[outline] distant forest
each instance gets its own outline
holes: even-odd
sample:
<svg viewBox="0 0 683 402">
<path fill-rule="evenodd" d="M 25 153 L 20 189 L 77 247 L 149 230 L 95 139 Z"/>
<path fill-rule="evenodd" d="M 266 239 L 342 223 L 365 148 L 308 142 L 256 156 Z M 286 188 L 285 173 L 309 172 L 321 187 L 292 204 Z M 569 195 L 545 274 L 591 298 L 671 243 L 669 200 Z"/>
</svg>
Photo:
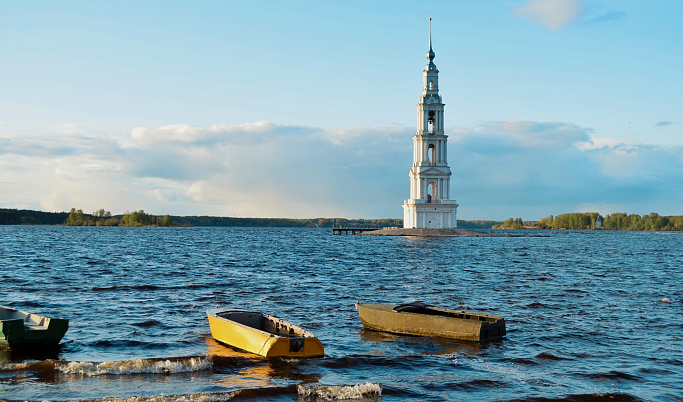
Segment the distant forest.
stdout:
<svg viewBox="0 0 683 402">
<path fill-rule="evenodd" d="M 350 226 L 377 227 L 402 227 L 403 219 L 356 219 L 334 218 L 295 219 L 281 218 L 247 218 L 200 216 L 158 216 L 145 213 L 143 210 L 126 213 L 122 215 L 113 215 L 108 211 L 101 209 L 90 214 L 85 213 L 79 209 L 72 208 L 70 212 L 61 212 L 57 213 L 27 210 L 7 209 L 0 209 L 0 225 L 56 225 L 79 226 L 211 226 L 234 227 L 319 227 Z M 458 219 L 458 227 L 464 229 L 489 229 L 502 222 L 498 221 L 478 220 L 466 221 Z"/>
<path fill-rule="evenodd" d="M 57 213 L 27 210 L 5 209 L 0 209 L 0 225 L 63 225 L 68 217 L 68 212 L 61 212 Z"/>
<path fill-rule="evenodd" d="M 233 227 L 321 227 L 348 226 L 377 227 L 402 227 L 403 219 L 356 219 L 334 218 L 293 219 L 285 218 L 243 218 L 231 217 L 151 215 L 142 210 L 130 212 L 120 215 L 113 215 L 104 209 L 88 214 L 72 208 L 70 212 L 47 212 L 28 210 L 0 209 L 0 225 L 55 225 L 78 226 L 200 226 Z M 609 230 L 638 230 L 683 231 L 683 216 L 663 216 L 653 212 L 646 215 L 619 213 L 603 216 L 596 212 L 589 213 L 568 213 L 555 216 L 551 215 L 538 221 L 525 221 L 521 218 L 510 218 L 503 222 L 486 220 L 458 220 L 458 229 L 553 229 L 586 230 L 600 229 Z"/>
<path fill-rule="evenodd" d="M 662 216 L 654 212 L 646 215 L 641 216 L 636 214 L 616 213 L 608 215 L 604 217 L 595 211 L 591 213 L 568 213 L 559 215 L 555 217 L 551 215 L 538 221 L 523 221 L 522 218 L 510 218 L 501 224 L 493 226 L 494 229 L 520 229 L 524 228 L 551 229 L 586 230 L 600 229 L 609 230 L 631 230 L 635 231 L 639 230 L 652 231 L 683 231 L 683 216 Z"/>
</svg>

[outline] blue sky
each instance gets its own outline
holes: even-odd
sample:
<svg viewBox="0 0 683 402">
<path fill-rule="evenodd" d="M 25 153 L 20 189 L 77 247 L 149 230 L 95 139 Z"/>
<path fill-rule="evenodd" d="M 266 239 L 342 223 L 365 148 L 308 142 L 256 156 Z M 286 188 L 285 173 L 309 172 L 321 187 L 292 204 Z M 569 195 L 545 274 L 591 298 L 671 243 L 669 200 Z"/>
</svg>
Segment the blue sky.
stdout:
<svg viewBox="0 0 683 402">
<path fill-rule="evenodd" d="M 581 211 L 683 214 L 683 48 L 683 2 L 675 0 L 639 1 L 544 0 L 458 1 L 373 1 L 318 2 L 314 1 L 0 1 L 0 207 L 63 211 L 76 207 L 88 212 L 103 208 L 114 213 L 143 209 L 154 214 L 279 217 L 322 217 L 373 218 L 402 217 L 402 201 L 408 197 L 413 135 L 428 43 L 429 15 L 433 17 L 433 42 L 449 140 L 449 161 L 452 171 L 451 198 L 459 200 L 459 219 L 539 219 L 547 215 Z"/>
</svg>

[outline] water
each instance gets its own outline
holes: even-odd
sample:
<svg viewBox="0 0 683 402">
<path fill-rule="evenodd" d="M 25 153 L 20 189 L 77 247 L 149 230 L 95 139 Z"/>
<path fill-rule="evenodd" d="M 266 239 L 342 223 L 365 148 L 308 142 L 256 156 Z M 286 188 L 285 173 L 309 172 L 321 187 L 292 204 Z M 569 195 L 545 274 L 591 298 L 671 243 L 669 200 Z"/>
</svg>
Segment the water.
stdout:
<svg viewBox="0 0 683 402">
<path fill-rule="evenodd" d="M 470 400 L 488 401 L 557 399 L 580 400 L 683 400 L 683 235 L 675 233 L 611 232 L 542 232 L 550 237 L 411 238 L 331 235 L 331 230 L 288 228 L 140 228 L 0 226 L 0 304 L 72 321 L 60 351 L 45 355 L 23 355 L 0 350 L 0 399 L 15 400 L 260 400 L 321 400 L 341 398 L 371 401 L 424 400 Z M 356 301 L 392 303 L 418 300 L 435 305 L 497 314 L 505 317 L 509 335 L 502 341 L 480 343 L 392 335 L 363 330 L 354 307 Z M 325 344 L 326 356 L 318 359 L 263 359 L 219 345 L 211 338 L 205 310 L 218 306 L 252 309 L 272 314 L 312 331 Z"/>
</svg>

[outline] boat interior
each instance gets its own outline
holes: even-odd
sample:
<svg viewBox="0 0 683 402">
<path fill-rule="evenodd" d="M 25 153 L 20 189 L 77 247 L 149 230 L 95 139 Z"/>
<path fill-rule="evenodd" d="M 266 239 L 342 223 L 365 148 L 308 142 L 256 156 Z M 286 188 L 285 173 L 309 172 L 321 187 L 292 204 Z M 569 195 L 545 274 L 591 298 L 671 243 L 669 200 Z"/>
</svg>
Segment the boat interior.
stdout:
<svg viewBox="0 0 683 402">
<path fill-rule="evenodd" d="M 27 313 L 11 308 L 3 306 L 0 306 L 0 321 L 5 320 L 13 320 L 20 319 L 24 320 L 24 325 L 27 327 L 47 327 L 47 317 L 40 316 L 29 313 Z"/>
<path fill-rule="evenodd" d="M 422 303 L 411 303 L 407 304 L 402 304 L 394 307 L 394 311 L 401 312 L 429 315 L 446 317 L 484 321 L 495 322 L 497 321 L 499 317 L 485 315 L 485 314 L 470 313 L 454 310 L 448 310 L 436 308 Z"/>
<path fill-rule="evenodd" d="M 298 330 L 284 321 L 271 317 L 265 316 L 264 314 L 256 312 L 240 311 L 229 311 L 215 314 L 219 317 L 223 318 L 263 331 L 282 337 L 293 338 L 300 338 L 305 336 Z"/>
</svg>

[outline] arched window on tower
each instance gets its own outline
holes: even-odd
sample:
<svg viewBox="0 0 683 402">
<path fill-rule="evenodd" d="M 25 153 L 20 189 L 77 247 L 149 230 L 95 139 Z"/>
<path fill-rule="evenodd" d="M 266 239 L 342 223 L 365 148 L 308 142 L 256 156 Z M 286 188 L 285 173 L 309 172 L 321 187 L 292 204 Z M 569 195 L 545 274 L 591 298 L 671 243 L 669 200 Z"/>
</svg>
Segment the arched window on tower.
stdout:
<svg viewBox="0 0 683 402">
<path fill-rule="evenodd" d="M 435 81 L 431 80 L 429 82 L 429 90 L 434 90 L 434 82 Z"/>
<path fill-rule="evenodd" d="M 427 184 L 427 203 L 430 203 L 434 202 L 436 194 L 436 183 L 432 181 Z"/>
<path fill-rule="evenodd" d="M 434 166 L 436 162 L 436 148 L 434 144 L 430 144 L 428 147 L 427 152 L 427 161 L 429 165 Z"/>
<path fill-rule="evenodd" d="M 428 112 L 428 132 L 432 134 L 434 133 L 435 123 L 435 111 L 432 110 Z"/>
</svg>

